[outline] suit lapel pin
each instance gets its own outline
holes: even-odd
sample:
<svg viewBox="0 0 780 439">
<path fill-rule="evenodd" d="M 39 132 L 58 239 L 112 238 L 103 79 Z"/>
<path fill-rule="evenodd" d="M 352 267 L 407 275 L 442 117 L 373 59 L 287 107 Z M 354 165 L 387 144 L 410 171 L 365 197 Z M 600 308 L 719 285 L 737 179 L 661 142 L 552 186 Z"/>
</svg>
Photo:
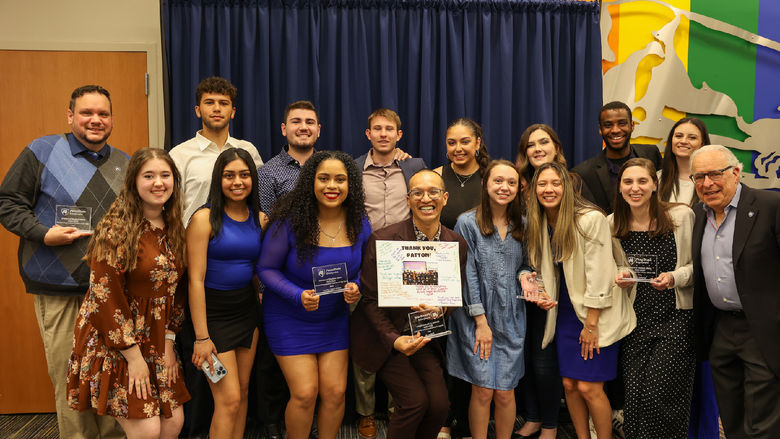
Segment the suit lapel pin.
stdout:
<svg viewBox="0 0 780 439">
<path fill-rule="evenodd" d="M 753 217 L 755 213 L 753 211 L 749 211 L 748 213 L 748 217 L 752 218 Z"/>
</svg>

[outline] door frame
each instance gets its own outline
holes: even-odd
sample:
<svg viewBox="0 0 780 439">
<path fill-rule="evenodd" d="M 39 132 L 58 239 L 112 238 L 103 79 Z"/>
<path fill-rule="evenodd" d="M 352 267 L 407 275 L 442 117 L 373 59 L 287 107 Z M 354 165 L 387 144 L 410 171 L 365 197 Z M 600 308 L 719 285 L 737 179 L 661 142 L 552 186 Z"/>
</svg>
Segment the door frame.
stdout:
<svg viewBox="0 0 780 439">
<path fill-rule="evenodd" d="M 146 52 L 146 71 L 149 76 L 147 103 L 148 119 L 148 146 L 153 147 L 164 148 L 165 126 L 164 96 L 163 89 L 163 69 L 161 44 L 124 42 L 86 42 L 22 41 L 0 41 L 0 50 L 56 51 L 121 52 Z"/>
</svg>

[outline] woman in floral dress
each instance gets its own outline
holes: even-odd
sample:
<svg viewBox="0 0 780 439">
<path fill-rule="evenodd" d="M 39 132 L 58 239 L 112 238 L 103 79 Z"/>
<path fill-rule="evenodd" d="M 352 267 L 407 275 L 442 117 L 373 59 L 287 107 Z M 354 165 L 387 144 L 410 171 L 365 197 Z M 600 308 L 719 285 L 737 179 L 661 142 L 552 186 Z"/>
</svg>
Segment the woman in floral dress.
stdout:
<svg viewBox="0 0 780 439">
<path fill-rule="evenodd" d="M 185 265 L 185 238 L 181 215 L 180 176 L 165 150 L 145 148 L 136 152 L 131 159 L 121 192 L 95 230 L 85 256 L 91 262 L 90 287 L 82 304 L 74 332 L 74 346 L 67 377 L 68 400 L 71 408 L 80 411 L 91 409 L 102 415 L 106 414 L 116 418 L 130 439 L 143 437 L 176 438 L 183 424 L 182 404 L 190 398 L 181 377 L 181 364 L 174 349 L 175 335 L 183 319 L 183 303 L 176 295 L 176 287 Z"/>
</svg>

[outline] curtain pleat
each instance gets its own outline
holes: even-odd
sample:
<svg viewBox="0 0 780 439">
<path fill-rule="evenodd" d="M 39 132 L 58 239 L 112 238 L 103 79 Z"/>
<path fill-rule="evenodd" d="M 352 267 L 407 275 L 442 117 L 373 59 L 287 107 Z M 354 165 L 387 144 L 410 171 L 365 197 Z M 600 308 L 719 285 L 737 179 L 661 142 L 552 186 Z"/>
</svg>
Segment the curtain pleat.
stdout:
<svg viewBox="0 0 780 439">
<path fill-rule="evenodd" d="M 568 162 L 576 164 L 600 150 L 601 142 L 597 129 L 597 114 L 602 102 L 599 12 L 597 2 L 564 1 L 386 0 L 335 0 L 205 1 L 165 0 L 163 5 L 168 64 L 171 120 L 168 130 L 174 145 L 193 136 L 201 126 L 193 111 L 195 88 L 201 79 L 213 75 L 225 76 L 238 87 L 237 116 L 231 123 L 232 136 L 253 141 L 265 161 L 277 153 L 285 143 L 280 130 L 284 108 L 295 99 L 309 99 L 317 106 L 323 128 L 317 148 L 342 150 L 356 157 L 371 147 L 364 134 L 368 115 L 379 106 L 395 109 L 403 120 L 401 147 L 434 167 L 446 163 L 445 133 L 448 123 L 458 117 L 470 117 L 483 125 L 484 140 L 492 157 L 514 160 L 520 135 L 529 124 L 540 122 L 553 126 L 561 137 Z"/>
</svg>

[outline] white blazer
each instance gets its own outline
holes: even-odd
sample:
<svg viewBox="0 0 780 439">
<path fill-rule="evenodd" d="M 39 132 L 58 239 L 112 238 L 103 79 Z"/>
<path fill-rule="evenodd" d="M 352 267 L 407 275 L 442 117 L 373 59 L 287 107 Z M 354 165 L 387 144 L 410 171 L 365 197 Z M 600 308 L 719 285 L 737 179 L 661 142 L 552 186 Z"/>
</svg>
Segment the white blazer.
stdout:
<svg viewBox="0 0 780 439">
<path fill-rule="evenodd" d="M 599 347 L 606 347 L 620 340 L 630 333 L 636 325 L 636 317 L 627 292 L 617 286 L 614 281 L 617 270 L 612 253 L 610 226 L 604 214 L 596 210 L 589 210 L 574 218 L 585 236 L 576 233 L 576 246 L 570 258 L 561 262 L 570 299 L 579 320 L 584 324 L 587 314 L 587 308 L 601 309 L 598 323 Z M 557 302 L 559 294 L 559 278 L 553 262 L 546 217 L 544 216 L 542 227 L 542 266 L 537 268 L 543 279 L 547 293 Z M 546 347 L 554 339 L 557 316 L 557 306 L 548 311 L 542 347 Z"/>
</svg>

